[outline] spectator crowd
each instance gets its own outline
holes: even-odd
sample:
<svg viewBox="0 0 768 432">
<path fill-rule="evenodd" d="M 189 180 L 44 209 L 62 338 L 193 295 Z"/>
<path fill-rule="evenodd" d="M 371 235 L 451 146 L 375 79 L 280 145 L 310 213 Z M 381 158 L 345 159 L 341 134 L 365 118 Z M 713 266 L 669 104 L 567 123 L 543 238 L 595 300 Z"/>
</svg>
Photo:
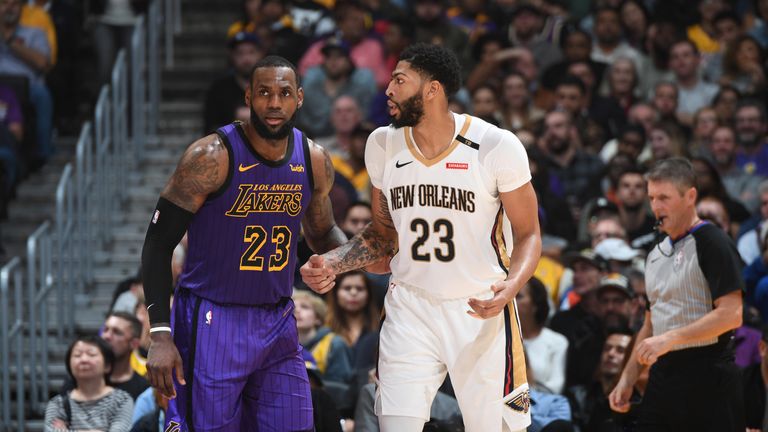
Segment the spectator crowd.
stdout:
<svg viewBox="0 0 768 432">
<path fill-rule="evenodd" d="M 744 323 L 731 337 L 737 365 L 743 368 L 746 426 L 762 431 L 766 413 L 765 392 L 768 381 L 768 292 L 768 62 L 768 0 L 577 0 L 242 0 L 241 17 L 226 30 L 229 63 L 206 93 L 202 126 L 204 134 L 235 120 L 248 121 L 251 115 L 244 96 L 254 64 L 269 53 L 284 56 L 298 66 L 305 98 L 295 124 L 331 153 L 336 175 L 332 198 L 336 222 L 351 237 L 371 220 L 370 183 L 364 164 L 365 141 L 372 129 L 389 123 L 385 90 L 400 52 L 414 42 L 440 43 L 455 52 L 462 65 L 463 87 L 451 102 L 453 112 L 471 114 L 516 133 L 527 149 L 538 203 L 544 250 L 535 274 L 516 298 L 532 390 L 532 431 L 632 431 L 637 412 L 612 413 L 607 399 L 619 379 L 648 306 L 644 276 L 645 258 L 660 240 L 649 207 L 644 173 L 657 161 L 672 157 L 690 158 L 697 175 L 698 217 L 722 229 L 737 246 L 744 267 Z M 337 278 L 335 289 L 322 298 L 306 289 L 297 275 L 294 293 L 295 315 L 311 381 L 317 431 L 378 431 L 373 402 L 379 316 L 388 284 L 386 276 L 353 271 Z M 86 418 L 127 426 L 119 430 L 162 430 L 164 401 L 142 378 L 149 338 L 140 277 L 120 285 L 99 338 L 79 338 L 67 352 L 68 388 L 50 402 L 45 423 L 50 429 Z M 37 154 L 46 158 L 53 149 L 41 136 L 50 136 L 50 94 L 42 97 L 45 73 L 55 62 L 55 47 L 43 31 L 11 19 L 21 0 L 0 0 L 0 28 L 7 34 L 0 46 L 0 75 L 15 67 L 28 79 L 28 97 L 36 109 Z M 19 175 L 12 160 L 27 131 L 14 90 L 0 85 L 0 160 L 4 163 L 6 183 Z M 463 424 L 449 379 L 445 381 L 432 408 L 429 430 L 457 430 Z M 98 31 L 113 32 L 116 40 L 129 21 L 111 20 L 118 2 L 109 1 Z M 634 388 L 633 402 L 642 400 L 648 373 L 647 367 Z M 183 241 L 174 255 L 174 276 L 180 273 L 185 256 Z M 299 267 L 312 254 L 306 244 L 299 244 Z"/>
</svg>

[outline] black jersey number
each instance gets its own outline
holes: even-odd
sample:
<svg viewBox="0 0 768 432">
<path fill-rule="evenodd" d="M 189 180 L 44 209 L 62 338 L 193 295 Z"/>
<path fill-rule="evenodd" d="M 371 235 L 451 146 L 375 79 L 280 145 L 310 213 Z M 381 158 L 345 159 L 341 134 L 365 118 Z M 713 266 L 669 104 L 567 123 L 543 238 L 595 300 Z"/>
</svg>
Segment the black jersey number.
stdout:
<svg viewBox="0 0 768 432">
<path fill-rule="evenodd" d="M 241 257 L 240 270 L 257 271 L 262 271 L 264 266 L 264 258 L 259 256 L 259 252 L 265 244 L 267 240 L 267 232 L 262 225 L 250 225 L 245 227 L 244 242 L 250 244 Z M 291 236 L 291 232 L 289 228 L 285 226 L 273 226 L 271 236 L 271 242 L 275 244 L 275 254 L 269 256 L 269 262 L 268 271 L 280 271 L 287 265 L 289 258 L 289 253 Z"/>
<path fill-rule="evenodd" d="M 431 232 L 439 236 L 439 240 L 443 244 L 439 247 L 435 247 L 433 251 L 436 259 L 443 262 L 447 262 L 452 261 L 455 257 L 455 248 L 453 240 L 454 231 L 451 222 L 446 219 L 439 219 L 434 222 Z M 412 232 L 416 232 L 418 237 L 411 247 L 412 259 L 416 261 L 422 261 L 427 262 L 431 261 L 431 254 L 428 252 L 420 252 L 420 250 L 427 240 L 430 234 L 430 225 L 426 220 L 418 218 L 412 221 L 410 227 Z"/>
</svg>

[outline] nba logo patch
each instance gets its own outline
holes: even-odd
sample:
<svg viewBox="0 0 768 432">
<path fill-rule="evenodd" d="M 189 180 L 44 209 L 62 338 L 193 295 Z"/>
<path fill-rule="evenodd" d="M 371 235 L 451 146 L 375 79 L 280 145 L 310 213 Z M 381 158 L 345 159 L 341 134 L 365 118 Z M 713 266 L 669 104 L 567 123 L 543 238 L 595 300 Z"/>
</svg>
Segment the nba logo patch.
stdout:
<svg viewBox="0 0 768 432">
<path fill-rule="evenodd" d="M 156 209 L 153 215 L 152 222 L 154 224 L 156 224 L 158 220 L 160 215 L 160 211 Z"/>
<path fill-rule="evenodd" d="M 681 249 L 676 255 L 674 261 L 674 266 L 677 267 L 682 263 L 683 259 L 683 252 Z"/>
<path fill-rule="evenodd" d="M 206 323 L 207 325 L 211 325 L 212 319 L 212 311 L 210 310 L 208 311 L 207 312 L 205 316 L 206 320 L 205 324 Z"/>
</svg>

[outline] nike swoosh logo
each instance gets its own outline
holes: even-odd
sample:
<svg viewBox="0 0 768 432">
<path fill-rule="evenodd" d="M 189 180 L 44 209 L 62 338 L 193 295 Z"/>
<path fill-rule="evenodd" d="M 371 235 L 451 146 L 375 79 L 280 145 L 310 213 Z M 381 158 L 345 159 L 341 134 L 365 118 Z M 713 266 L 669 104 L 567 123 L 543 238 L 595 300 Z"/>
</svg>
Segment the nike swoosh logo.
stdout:
<svg viewBox="0 0 768 432">
<path fill-rule="evenodd" d="M 259 165 L 259 163 L 258 163 L 250 165 L 246 166 L 245 166 L 242 164 L 239 165 L 239 172 L 245 172 Z"/>
<path fill-rule="evenodd" d="M 396 168 L 400 168 L 412 163 L 414 162 L 412 161 L 406 162 L 401 164 L 398 160 L 396 163 Z"/>
</svg>

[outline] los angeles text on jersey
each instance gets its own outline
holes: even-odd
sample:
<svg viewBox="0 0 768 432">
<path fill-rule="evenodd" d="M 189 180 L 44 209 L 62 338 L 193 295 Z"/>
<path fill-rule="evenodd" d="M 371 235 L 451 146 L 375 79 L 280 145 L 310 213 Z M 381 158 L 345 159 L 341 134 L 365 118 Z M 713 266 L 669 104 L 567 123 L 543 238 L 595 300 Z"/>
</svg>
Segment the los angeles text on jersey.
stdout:
<svg viewBox="0 0 768 432">
<path fill-rule="evenodd" d="M 416 201 L 419 206 L 438 207 L 463 211 L 471 213 L 475 212 L 475 195 L 473 191 L 465 190 L 443 185 L 423 184 L 417 185 L 408 185 L 393 187 L 390 191 L 390 200 L 393 211 L 405 207 L 413 207 Z"/>
<path fill-rule="evenodd" d="M 292 216 L 299 214 L 301 210 L 302 184 L 240 184 L 238 196 L 232 206 L 225 214 L 232 217 L 245 217 L 251 213 L 286 213 Z"/>
</svg>

